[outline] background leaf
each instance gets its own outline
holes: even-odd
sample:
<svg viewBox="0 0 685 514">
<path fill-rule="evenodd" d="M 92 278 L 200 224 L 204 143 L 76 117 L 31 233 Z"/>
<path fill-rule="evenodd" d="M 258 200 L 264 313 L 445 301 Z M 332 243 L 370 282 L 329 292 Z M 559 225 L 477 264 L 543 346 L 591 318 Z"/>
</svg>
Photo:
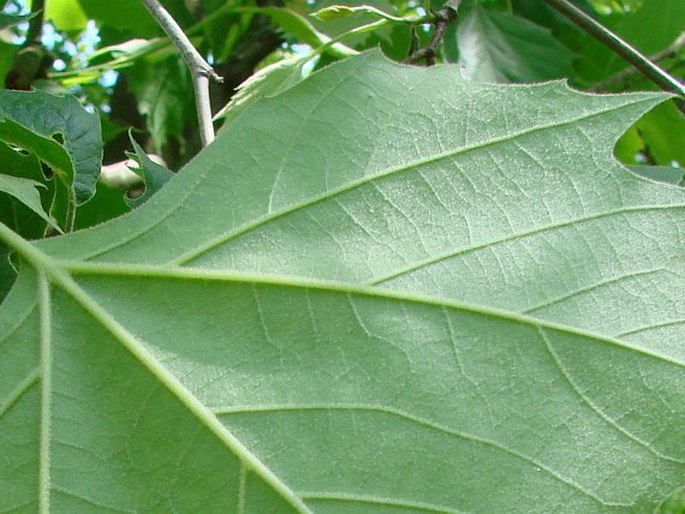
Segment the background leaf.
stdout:
<svg viewBox="0 0 685 514">
<path fill-rule="evenodd" d="M 392 64 L 373 51 L 334 65 L 279 95 L 246 107 L 205 151 L 137 211 L 100 227 L 30 245 L 0 225 L 0 236 L 24 258 L 17 283 L 0 309 L 0 432 L 0 482 L 12 485 L 0 502 L 4 510 L 47 503 L 60 512 L 104 507 L 117 510 L 292 511 L 591 512 L 652 510 L 681 483 L 685 464 L 685 377 L 683 373 L 682 241 L 685 190 L 631 175 L 611 158 L 611 145 L 632 120 L 666 97 L 654 94 L 603 96 L 577 94 L 559 83 L 524 86 L 479 85 L 461 80 L 455 67 L 413 68 Z"/>
<path fill-rule="evenodd" d="M 162 31 L 142 3 L 135 0 L 120 0 L 114 3 L 97 0 L 79 0 L 84 12 L 90 18 L 122 31 L 129 31 L 136 34 L 140 37 L 153 37 L 161 35 Z M 191 19 L 190 14 L 184 4 L 184 0 L 162 0 L 161 2 L 174 18 L 182 27 L 186 27 Z"/>
<path fill-rule="evenodd" d="M 28 151 L 35 152 L 37 156 L 51 166 L 73 195 L 76 205 L 82 204 L 93 196 L 102 160 L 102 141 L 99 118 L 95 114 L 89 113 L 81 106 L 76 98 L 70 96 L 58 97 L 39 91 L 26 92 L 0 90 L 0 139 L 19 146 Z"/>
<path fill-rule="evenodd" d="M 10 15 L 0 11 L 0 29 L 16 25 L 22 22 L 30 20 L 36 14 L 14 15 Z"/>
<path fill-rule="evenodd" d="M 28 179 L 21 178 L 3 174 L 0 174 L 0 192 L 11 195 L 29 208 L 57 230 L 62 231 L 42 208 L 38 187 L 45 187 L 41 183 Z"/>
<path fill-rule="evenodd" d="M 133 199 L 129 198 L 125 198 L 127 205 L 132 208 L 138 207 L 145 202 L 165 185 L 167 181 L 173 177 L 173 173 L 163 166 L 151 160 L 130 134 L 129 135 L 135 152 L 132 156 L 138 162 L 139 168 L 132 168 L 133 171 L 141 176 L 145 185 L 145 189 L 143 194 Z"/>
<path fill-rule="evenodd" d="M 86 26 L 87 18 L 80 5 L 79 0 L 49 0 L 45 5 L 45 18 L 53 22 L 56 28 L 67 31 L 72 31 L 83 30 Z"/>
<path fill-rule="evenodd" d="M 163 143 L 170 137 L 182 135 L 185 121 L 194 117 L 194 97 L 187 94 L 190 81 L 190 75 L 180 56 L 174 54 L 163 60 L 148 62 L 143 61 L 128 70 L 131 90 L 135 92 L 140 113 L 146 116 L 149 129 L 153 137 L 156 152 L 161 154 Z"/>
<path fill-rule="evenodd" d="M 611 28 L 620 36 L 648 56 L 653 54 L 667 47 L 680 33 L 685 25 L 685 4 L 679 0 L 643 0 L 641 7 L 633 10 L 630 14 L 617 19 Z M 626 62 L 590 36 L 585 35 L 585 44 L 580 47 L 582 58 L 579 63 L 580 72 L 589 80 L 596 80 L 604 78 L 628 66 Z M 659 29 L 645 30 L 646 27 L 654 27 Z M 607 23 L 607 20 L 601 17 L 600 22 Z"/>
<path fill-rule="evenodd" d="M 475 3 L 470 9 L 464 11 L 457 24 L 451 28 L 449 37 L 457 39 L 458 54 L 448 52 L 448 58 L 459 63 L 463 70 L 464 76 L 473 80 L 488 82 L 532 82 L 570 76 L 573 53 L 552 37 L 551 32 L 523 18 L 485 9 L 479 3 Z M 447 44 L 448 49 L 455 48 Z"/>
</svg>

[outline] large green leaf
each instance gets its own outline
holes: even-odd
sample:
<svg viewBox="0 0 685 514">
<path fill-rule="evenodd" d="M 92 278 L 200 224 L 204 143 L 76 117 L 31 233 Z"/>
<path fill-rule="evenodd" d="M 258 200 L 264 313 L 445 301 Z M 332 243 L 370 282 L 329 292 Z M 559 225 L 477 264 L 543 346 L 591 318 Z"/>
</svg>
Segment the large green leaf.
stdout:
<svg viewBox="0 0 685 514">
<path fill-rule="evenodd" d="M 559 83 L 524 86 L 479 85 L 462 81 L 455 66 L 416 69 L 389 63 L 373 51 L 334 65 L 278 96 L 254 103 L 235 119 L 206 150 L 138 210 L 102 227 L 30 244 L 1 226 L 0 237 L 23 258 L 21 273 L 0 311 L 0 480 L 11 493 L 0 496 L 0 510 L 34 511 L 39 504 L 56 512 L 99 510 L 209 512 L 644 512 L 653 509 L 681 484 L 685 465 L 685 376 L 683 372 L 683 190 L 636 177 L 611 159 L 611 144 L 634 119 L 664 98 L 653 93 L 618 96 L 579 95 Z"/>
</svg>

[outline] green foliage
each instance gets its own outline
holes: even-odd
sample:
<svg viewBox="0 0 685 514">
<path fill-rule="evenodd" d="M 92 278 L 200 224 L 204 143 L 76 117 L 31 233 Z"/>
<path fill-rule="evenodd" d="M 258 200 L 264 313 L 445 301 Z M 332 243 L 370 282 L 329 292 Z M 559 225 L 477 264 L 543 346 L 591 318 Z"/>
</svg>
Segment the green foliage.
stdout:
<svg viewBox="0 0 685 514">
<path fill-rule="evenodd" d="M 132 155 L 138 163 L 138 167 L 133 169 L 142 179 L 145 184 L 145 190 L 140 196 L 131 199 L 127 198 L 126 203 L 132 208 L 140 206 L 163 187 L 165 183 L 173 177 L 173 173 L 163 166 L 151 160 L 132 136 L 131 141 L 135 153 Z"/>
<path fill-rule="evenodd" d="M 103 2 L 99 0 L 79 0 L 82 7 L 88 17 L 122 31 L 133 33 L 141 37 L 154 37 L 162 33 L 160 28 L 144 6 L 142 2 L 135 0 L 119 0 L 116 2 Z M 164 2 L 165 5 L 171 2 Z"/>
<path fill-rule="evenodd" d="M 659 506 L 655 512 L 658 514 L 681 514 L 685 513 L 685 485 L 684 487 L 679 488 L 666 498 Z"/>
<path fill-rule="evenodd" d="M 50 207 L 50 211 L 64 230 L 69 231 L 73 226 L 73 215 L 75 207 L 89 200 L 94 194 L 102 158 L 102 141 L 98 116 L 85 111 L 76 99 L 70 96 L 58 97 L 39 91 L 30 92 L 0 91 L 0 140 L 34 154 L 51 169 L 51 173 L 57 177 L 52 188 L 55 200 Z M 64 203 L 60 205 L 60 197 Z"/>
<path fill-rule="evenodd" d="M 463 11 L 458 25 L 454 25 L 448 37 L 455 40 L 446 46 L 449 59 L 461 66 L 466 76 L 474 80 L 486 82 L 533 82 L 570 76 L 573 53 L 552 37 L 551 32 L 523 18 L 487 10 L 477 3 L 471 8 Z"/>
<path fill-rule="evenodd" d="M 38 188 L 45 186 L 39 182 L 19 177 L 15 177 L 7 174 L 2 174 L 0 177 L 0 192 L 14 197 L 44 220 L 57 231 L 61 232 L 60 228 L 49 216 L 44 210 L 41 204 L 40 196 Z M 6 198 L 2 199 L 7 202 Z"/>
<path fill-rule="evenodd" d="M 83 511 L 98 505 L 112 510 L 241 511 L 488 511 L 549 512 L 650 511 L 680 484 L 685 469 L 682 352 L 681 293 L 684 190 L 633 176 L 610 158 L 611 144 L 633 119 L 665 98 L 656 95 L 580 96 L 559 83 L 516 87 L 470 84 L 449 66 L 423 70 L 389 63 L 374 51 L 332 66 L 280 95 L 253 103 L 204 151 L 158 194 L 132 213 L 98 228 L 31 244 L 0 227 L 1 235 L 22 259 L 20 277 L 0 311 L 1 366 L 0 451 L 8 463 L 0 468 L 0 480 L 12 487 L 0 500 L 2 509 L 49 507 L 56 512 Z M 632 308 L 639 293 L 642 309 Z"/>
<path fill-rule="evenodd" d="M 191 77 L 175 49 L 140 1 L 49 0 L 44 14 L 21 11 L 22 1 L 8 2 L 0 21 L 0 78 L 3 84 L 61 93 L 0 91 L 0 512 L 589 512 L 682 512 L 685 469 L 684 228 L 684 117 L 670 98 L 637 74 L 614 76 L 625 64 L 541 0 L 389 1 L 244 2 L 163 0 L 167 9 L 225 80 L 211 89 L 218 139 L 201 152 Z M 685 20 L 680 0 L 586 0 L 576 3 L 650 55 L 676 42 Z M 659 61 L 676 77 L 683 77 L 685 51 L 675 48 Z M 633 93 L 607 96 L 579 93 L 553 78 L 565 78 L 575 87 Z M 39 41 L 41 17 L 62 32 Z M 98 25 L 100 42 L 80 31 L 89 18 Z M 131 173 L 122 160 L 127 154 L 140 165 Z M 422 68 L 389 60 L 423 64 L 456 63 Z"/>
<path fill-rule="evenodd" d="M 22 22 L 27 21 L 35 15 L 30 14 L 24 15 L 11 15 L 3 13 L 0 13 L 0 29 L 2 29 L 16 25 Z"/>
<path fill-rule="evenodd" d="M 45 18 L 53 22 L 56 28 L 67 31 L 75 31 L 84 29 L 88 19 L 82 9 L 79 0 L 66 0 L 54 1 L 45 2 L 46 7 Z"/>
<path fill-rule="evenodd" d="M 155 143 L 155 151 L 162 152 L 162 144 L 173 137 L 181 137 L 184 129 L 184 121 L 194 116 L 194 103 L 192 97 L 188 98 L 188 92 L 191 87 L 189 73 L 182 60 L 176 55 L 172 55 L 160 60 L 152 59 L 142 60 L 128 71 L 130 89 L 134 92 L 137 100 L 138 111 L 146 116 L 149 129 Z"/>
</svg>

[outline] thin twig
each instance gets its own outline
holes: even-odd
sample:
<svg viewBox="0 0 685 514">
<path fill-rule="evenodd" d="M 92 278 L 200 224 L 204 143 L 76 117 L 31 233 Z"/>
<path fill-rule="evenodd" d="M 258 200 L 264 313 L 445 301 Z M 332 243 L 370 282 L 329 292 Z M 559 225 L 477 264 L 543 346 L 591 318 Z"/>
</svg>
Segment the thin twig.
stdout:
<svg viewBox="0 0 685 514">
<path fill-rule="evenodd" d="M 567 0 L 544 0 L 551 6 L 579 26 L 632 65 L 645 76 L 666 92 L 674 92 L 685 98 L 685 85 L 653 62 L 625 41 L 588 15 L 583 11 L 572 4 Z"/>
<path fill-rule="evenodd" d="M 40 42 L 44 18 L 45 6 L 45 0 L 34 0 L 32 3 L 32 12 L 36 14 L 29 21 L 29 26 L 26 37 L 26 45 Z"/>
<path fill-rule="evenodd" d="M 402 62 L 406 64 L 414 64 L 425 59 L 427 67 L 433 65 L 435 61 L 435 56 L 437 53 L 437 48 L 443 40 L 445 32 L 450 23 L 456 19 L 457 15 L 457 11 L 450 7 L 445 7 L 434 13 L 433 25 L 435 26 L 435 31 L 430 40 L 425 46 L 414 51 Z"/>
<path fill-rule="evenodd" d="M 141 0 L 166 33 L 172 42 L 178 49 L 191 72 L 196 101 L 196 108 L 202 146 L 206 146 L 214 140 L 214 133 L 209 92 L 209 77 L 218 82 L 224 81 L 212 68 L 195 48 L 181 28 L 158 0 Z"/>
<path fill-rule="evenodd" d="M 626 81 L 633 75 L 639 73 L 635 67 L 629 66 L 592 86 L 589 90 L 594 91 L 603 91 L 614 84 Z M 681 48 L 685 47 L 685 29 L 668 47 L 650 56 L 649 61 L 658 62 L 674 57 Z"/>
</svg>

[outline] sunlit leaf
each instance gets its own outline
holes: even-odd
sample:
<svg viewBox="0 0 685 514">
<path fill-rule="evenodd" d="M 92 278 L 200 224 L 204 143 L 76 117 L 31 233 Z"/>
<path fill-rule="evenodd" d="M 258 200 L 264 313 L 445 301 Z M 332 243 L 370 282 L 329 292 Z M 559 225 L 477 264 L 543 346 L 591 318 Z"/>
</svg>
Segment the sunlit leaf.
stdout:
<svg viewBox="0 0 685 514">
<path fill-rule="evenodd" d="M 458 24 L 450 34 L 457 39 L 458 54 L 448 52 L 448 58 L 459 62 L 465 76 L 474 80 L 486 82 L 531 82 L 571 76 L 573 54 L 556 40 L 552 36 L 551 32 L 523 18 L 505 14 L 483 8 L 477 2 L 472 8 L 464 12 Z M 448 49 L 454 47 L 447 45 Z"/>
<path fill-rule="evenodd" d="M 685 190 L 637 177 L 612 160 L 612 144 L 634 119 L 666 97 L 650 93 L 616 96 L 581 95 L 558 83 L 523 86 L 482 85 L 462 80 L 454 65 L 419 69 L 392 64 L 373 51 L 331 66 L 278 96 L 256 102 L 235 118 L 203 152 L 138 210 L 100 227 L 37 243 L 26 242 L 1 225 L 0 236 L 21 258 L 21 272 L 0 313 L 0 479 L 10 493 L 0 496 L 0 510 L 79 512 L 88 510 L 211 512 L 650 512 L 681 484 L 685 466 L 685 390 L 682 293 Z"/>
</svg>

